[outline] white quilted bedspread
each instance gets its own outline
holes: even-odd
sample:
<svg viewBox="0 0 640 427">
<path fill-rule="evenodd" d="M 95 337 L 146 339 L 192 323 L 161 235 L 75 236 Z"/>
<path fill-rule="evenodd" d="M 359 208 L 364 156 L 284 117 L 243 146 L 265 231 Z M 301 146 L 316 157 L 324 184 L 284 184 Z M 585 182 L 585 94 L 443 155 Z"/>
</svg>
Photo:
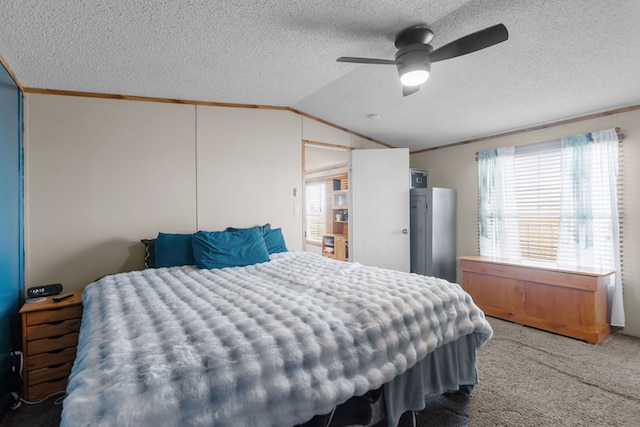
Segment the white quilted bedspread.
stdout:
<svg viewBox="0 0 640 427">
<path fill-rule="evenodd" d="M 324 413 L 353 396 L 378 387 L 407 370 L 433 350 L 466 334 L 477 333 L 483 345 L 493 333 L 485 317 L 459 285 L 433 278 L 336 261 L 305 252 L 289 252 L 272 256 L 271 262 L 246 267 L 204 271 L 191 267 L 152 269 L 108 276 L 86 287 L 83 297 L 84 310 L 77 356 L 69 382 L 62 417 L 62 426 L 292 426 Z"/>
</svg>

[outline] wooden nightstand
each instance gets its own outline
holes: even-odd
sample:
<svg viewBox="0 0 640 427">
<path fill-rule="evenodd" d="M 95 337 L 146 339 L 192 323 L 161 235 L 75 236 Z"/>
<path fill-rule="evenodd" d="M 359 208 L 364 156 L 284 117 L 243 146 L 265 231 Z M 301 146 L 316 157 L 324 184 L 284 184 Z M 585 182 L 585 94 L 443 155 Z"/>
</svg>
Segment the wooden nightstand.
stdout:
<svg viewBox="0 0 640 427">
<path fill-rule="evenodd" d="M 22 316 L 23 346 L 24 363 L 23 370 L 23 379 L 25 399 L 29 401 L 36 401 L 52 393 L 65 390 L 67 382 L 75 357 L 82 314 L 81 290 L 62 291 L 62 294 L 73 293 L 72 297 L 56 303 L 52 301 L 51 296 L 47 297 L 46 301 L 35 303 L 25 303 L 19 312 Z"/>
</svg>

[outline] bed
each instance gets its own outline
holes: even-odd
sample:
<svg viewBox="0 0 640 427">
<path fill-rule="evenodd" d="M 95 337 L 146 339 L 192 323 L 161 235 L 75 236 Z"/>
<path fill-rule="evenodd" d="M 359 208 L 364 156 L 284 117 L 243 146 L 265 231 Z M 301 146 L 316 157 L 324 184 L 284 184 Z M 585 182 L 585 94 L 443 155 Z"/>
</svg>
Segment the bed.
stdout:
<svg viewBox="0 0 640 427">
<path fill-rule="evenodd" d="M 401 414 L 408 409 L 418 410 L 424 407 L 424 396 L 471 388 L 477 381 L 474 352 L 491 338 L 492 331 L 482 312 L 459 285 L 439 279 L 337 261 L 306 252 L 290 251 L 270 254 L 268 261 L 240 267 L 205 269 L 194 266 L 155 268 L 107 276 L 87 286 L 83 294 L 84 309 L 76 359 L 69 379 L 61 426 L 295 426 L 332 413 L 357 397 L 379 390 L 389 426 L 395 426 Z"/>
</svg>

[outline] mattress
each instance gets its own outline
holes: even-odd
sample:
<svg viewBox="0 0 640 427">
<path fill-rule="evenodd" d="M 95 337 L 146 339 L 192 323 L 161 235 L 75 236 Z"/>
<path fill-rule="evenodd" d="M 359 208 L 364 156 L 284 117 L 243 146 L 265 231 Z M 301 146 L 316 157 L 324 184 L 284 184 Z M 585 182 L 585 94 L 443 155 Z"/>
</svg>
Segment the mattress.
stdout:
<svg viewBox="0 0 640 427">
<path fill-rule="evenodd" d="M 471 334 L 474 347 L 482 346 L 493 333 L 483 314 L 459 285 L 439 279 L 337 261 L 306 252 L 289 252 L 272 255 L 270 261 L 245 267 L 203 270 L 190 266 L 153 269 L 107 276 L 87 286 L 83 294 L 84 309 L 77 354 L 69 381 L 62 414 L 62 426 L 213 426 L 291 426 L 329 412 L 347 399 L 390 384 L 438 349 Z"/>
</svg>

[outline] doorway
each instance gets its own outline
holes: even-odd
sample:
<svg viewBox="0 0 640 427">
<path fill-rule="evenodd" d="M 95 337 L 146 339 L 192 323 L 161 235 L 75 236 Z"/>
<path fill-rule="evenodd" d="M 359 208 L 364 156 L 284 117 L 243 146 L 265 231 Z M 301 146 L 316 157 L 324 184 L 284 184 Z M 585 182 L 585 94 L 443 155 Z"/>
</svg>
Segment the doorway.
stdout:
<svg viewBox="0 0 640 427">
<path fill-rule="evenodd" d="M 304 140 L 303 145 L 303 173 L 304 185 L 303 234 L 304 238 L 303 245 L 304 250 L 312 252 L 333 258 L 344 260 L 348 260 L 348 170 L 349 152 L 352 148 L 331 144 Z"/>
</svg>

